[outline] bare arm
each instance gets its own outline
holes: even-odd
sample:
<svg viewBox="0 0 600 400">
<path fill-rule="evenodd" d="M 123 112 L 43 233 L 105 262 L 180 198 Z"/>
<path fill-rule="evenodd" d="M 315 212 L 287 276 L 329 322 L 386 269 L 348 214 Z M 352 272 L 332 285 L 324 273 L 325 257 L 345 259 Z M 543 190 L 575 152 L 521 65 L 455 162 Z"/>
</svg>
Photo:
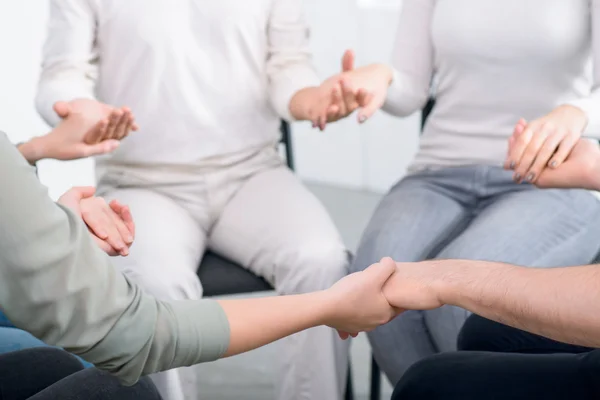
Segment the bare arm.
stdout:
<svg viewBox="0 0 600 400">
<path fill-rule="evenodd" d="M 444 260 L 409 264 L 399 263 L 396 274 L 392 277 L 384 290 L 391 304 L 404 309 L 431 309 L 446 304 L 455 305 L 487 318 L 518 328 L 563 342 L 592 347 L 600 347 L 600 267 L 594 265 L 588 266 L 561 268 L 527 268 L 498 263 L 457 260 Z"/>
</svg>

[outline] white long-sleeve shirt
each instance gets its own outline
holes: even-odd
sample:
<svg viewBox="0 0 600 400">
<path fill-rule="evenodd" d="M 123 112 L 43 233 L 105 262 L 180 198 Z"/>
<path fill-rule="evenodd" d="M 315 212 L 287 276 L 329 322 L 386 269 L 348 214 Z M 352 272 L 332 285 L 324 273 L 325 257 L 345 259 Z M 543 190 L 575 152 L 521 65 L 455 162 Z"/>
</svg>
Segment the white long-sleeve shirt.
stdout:
<svg viewBox="0 0 600 400">
<path fill-rule="evenodd" d="M 111 161 L 120 163 L 172 165 L 200 163 L 210 157 L 235 153 L 277 141 L 280 118 L 290 119 L 289 102 L 293 95 L 302 88 L 318 85 L 319 81 L 311 64 L 308 42 L 309 35 L 302 8 L 302 0 L 56 0 L 52 0 L 48 36 L 44 49 L 43 69 L 36 101 L 38 110 L 47 122 L 53 125 L 60 121 L 52 109 L 54 102 L 81 98 L 94 98 L 114 106 L 130 106 L 142 130 L 128 137 L 111 157 Z"/>
<path fill-rule="evenodd" d="M 424 130 L 419 151 L 412 167 L 417 168 L 475 164 L 502 165 L 506 156 L 508 139 L 520 117 L 530 120 L 543 116 L 562 103 L 582 107 L 590 120 L 584 135 L 600 139 L 600 0 L 404 0 L 393 56 L 395 75 L 384 109 L 393 115 L 403 116 L 411 114 L 424 106 L 430 93 L 430 85 L 435 75 L 436 103 Z"/>
</svg>

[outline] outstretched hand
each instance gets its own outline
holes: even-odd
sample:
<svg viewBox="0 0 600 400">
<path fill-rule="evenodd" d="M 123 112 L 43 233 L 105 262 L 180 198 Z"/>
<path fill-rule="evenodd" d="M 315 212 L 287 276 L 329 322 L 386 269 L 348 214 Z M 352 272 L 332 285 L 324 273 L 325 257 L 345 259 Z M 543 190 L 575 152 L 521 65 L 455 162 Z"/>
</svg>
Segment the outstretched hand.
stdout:
<svg viewBox="0 0 600 400">
<path fill-rule="evenodd" d="M 110 256 L 127 256 L 129 253 L 129 248 L 133 242 L 135 234 L 135 226 L 129 208 L 121 204 L 115 200 L 108 205 L 103 198 L 94 196 L 95 188 L 91 187 L 74 187 L 61 196 L 57 203 L 69 208 L 84 221 L 98 246 Z"/>
<path fill-rule="evenodd" d="M 398 309 L 390 305 L 384 294 L 383 287 L 393 275 L 396 269 L 396 263 L 389 258 L 383 258 L 380 263 L 373 264 L 365 270 L 347 276 L 331 287 L 328 291 L 333 303 L 331 312 L 325 324 L 337 330 L 343 339 L 349 336 L 354 336 L 360 332 L 369 331 L 392 320 L 399 313 Z"/>
</svg>

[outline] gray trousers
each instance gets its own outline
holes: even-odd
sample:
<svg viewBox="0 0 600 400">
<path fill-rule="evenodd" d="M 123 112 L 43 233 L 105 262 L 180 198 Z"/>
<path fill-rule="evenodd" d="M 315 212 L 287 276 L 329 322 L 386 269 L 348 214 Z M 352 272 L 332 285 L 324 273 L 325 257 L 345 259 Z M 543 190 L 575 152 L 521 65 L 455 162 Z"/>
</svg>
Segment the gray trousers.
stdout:
<svg viewBox="0 0 600 400">
<path fill-rule="evenodd" d="M 532 267 L 554 267 L 586 264 L 591 262 L 600 248 L 600 202 L 592 193 L 581 190 L 542 190 L 530 185 L 516 185 L 511 179 L 511 173 L 496 167 L 484 166 L 467 166 L 415 172 L 395 185 L 379 204 L 364 234 L 351 269 L 358 272 L 387 255 L 398 261 L 411 262 L 434 258 L 447 259 L 471 259 L 503 262 Z M 446 306 L 438 310 L 407 312 L 388 324 L 370 333 L 369 338 L 377 361 L 394 386 L 413 363 L 436 353 L 456 350 L 456 338 L 469 312 L 456 307 Z"/>
</svg>

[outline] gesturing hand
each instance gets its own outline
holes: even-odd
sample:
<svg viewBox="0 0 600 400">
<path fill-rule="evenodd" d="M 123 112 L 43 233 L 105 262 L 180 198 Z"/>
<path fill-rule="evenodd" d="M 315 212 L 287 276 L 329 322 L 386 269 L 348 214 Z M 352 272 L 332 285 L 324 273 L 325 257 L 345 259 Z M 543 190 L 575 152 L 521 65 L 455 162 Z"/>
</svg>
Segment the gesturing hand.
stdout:
<svg viewBox="0 0 600 400">
<path fill-rule="evenodd" d="M 350 275 L 340 280 L 328 290 L 332 303 L 331 311 L 326 325 L 339 330 L 341 338 L 347 338 L 350 334 L 354 336 L 357 332 L 369 331 L 388 322 L 396 316 L 398 311 L 390 305 L 383 293 L 383 286 L 395 272 L 395 264 L 391 259 L 386 258 L 364 270 Z"/>
<path fill-rule="evenodd" d="M 367 92 L 361 89 L 355 91 L 351 90 L 343 76 L 339 74 L 324 81 L 320 86 L 307 88 L 298 91 L 292 99 L 290 103 L 290 110 L 293 116 L 299 120 L 308 120 L 312 122 L 313 127 L 317 127 L 321 130 L 325 129 L 327 123 L 337 121 L 348 116 L 358 108 L 366 103 L 368 96 Z M 354 67 L 354 53 L 348 50 L 344 55 L 342 61 L 342 72 L 351 71 Z"/>
<path fill-rule="evenodd" d="M 505 164 L 505 168 L 514 170 L 513 179 L 519 183 L 523 181 L 534 183 L 547 167 L 558 168 L 567 158 L 581 137 L 587 123 L 587 116 L 581 109 L 567 104 L 556 108 L 545 116 L 528 123 L 521 119 L 517 124 L 511 140 L 509 152 Z"/>
<path fill-rule="evenodd" d="M 47 157 L 63 160 L 67 160 L 86 157 L 111 152 L 119 146 L 119 141 L 126 137 L 130 132 L 139 129 L 129 108 L 115 108 L 94 100 L 86 99 L 77 99 L 69 102 L 57 102 L 54 106 L 55 111 L 63 120 L 55 129 L 46 136 L 45 143 Z"/>
<path fill-rule="evenodd" d="M 66 192 L 57 202 L 69 208 L 82 218 L 99 247 L 109 255 L 114 256 L 118 255 L 125 256 L 129 255 L 129 248 L 133 242 L 135 234 L 135 226 L 129 208 L 113 200 L 109 205 L 101 197 L 94 197 L 95 189 L 92 187 L 75 187 Z"/>
</svg>

